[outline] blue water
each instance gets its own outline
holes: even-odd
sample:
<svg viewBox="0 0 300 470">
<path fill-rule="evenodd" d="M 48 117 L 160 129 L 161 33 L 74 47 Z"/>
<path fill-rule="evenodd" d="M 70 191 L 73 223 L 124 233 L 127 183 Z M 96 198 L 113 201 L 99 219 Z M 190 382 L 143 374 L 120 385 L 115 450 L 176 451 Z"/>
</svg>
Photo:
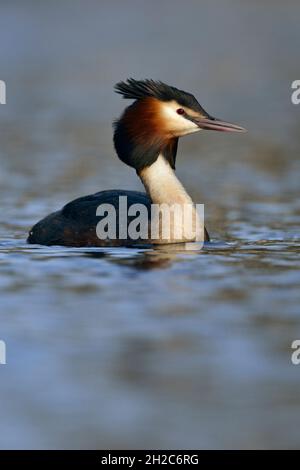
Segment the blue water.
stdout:
<svg viewBox="0 0 300 470">
<path fill-rule="evenodd" d="M 299 109 L 290 102 L 290 83 L 299 78 L 298 55 L 300 2 L 237 1 L 232 0 L 201 2 L 160 1 L 159 12 L 151 3 L 132 1 L 96 2 L 42 2 L 2 2 L 0 18 L 0 78 L 7 82 L 7 104 L 0 107 L 0 339 L 6 341 L 7 365 L 0 365 L 0 448 L 299 448 L 300 399 L 299 394 L 300 367 L 291 363 L 291 343 L 300 337 L 299 307 L 300 296 Z M 111 120 L 120 114 L 125 102 L 112 92 L 113 83 L 128 76 L 158 78 L 194 93 L 208 112 L 248 127 L 248 134 L 232 136 L 204 133 L 181 140 L 178 153 L 177 173 L 196 202 L 205 204 L 206 224 L 213 241 L 194 251 L 181 246 L 140 249 L 78 249 L 27 245 L 25 240 L 31 224 L 75 197 L 108 188 L 141 189 L 136 175 L 115 158 L 112 146 Z"/>
</svg>

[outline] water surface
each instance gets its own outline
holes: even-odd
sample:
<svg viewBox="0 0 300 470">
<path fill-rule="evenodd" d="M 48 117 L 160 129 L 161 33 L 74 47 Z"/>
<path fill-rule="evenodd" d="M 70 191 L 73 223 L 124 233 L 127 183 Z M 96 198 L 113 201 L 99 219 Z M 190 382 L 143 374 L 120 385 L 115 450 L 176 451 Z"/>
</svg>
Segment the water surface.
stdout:
<svg viewBox="0 0 300 470">
<path fill-rule="evenodd" d="M 0 15 L 1 63 L 0 79 L 7 80 L 8 103 L 0 108 L 0 200 L 0 336 L 7 344 L 7 365 L 0 367 L 0 448 L 9 448 L 294 448 L 299 447 L 300 368 L 291 364 L 291 341 L 300 338 L 299 306 L 300 298 L 299 108 L 290 103 L 290 83 L 299 77 L 299 3 L 271 1 L 177 2 L 159 1 L 159 11 L 149 3 L 132 1 L 94 2 L 65 1 L 39 4 L 31 0 L 3 2 Z M 125 103 L 111 91 L 114 83 L 129 76 L 158 78 L 194 93 L 208 112 L 249 128 L 246 135 L 218 135 L 208 132 L 181 140 L 176 171 L 196 202 L 205 203 L 206 223 L 213 242 L 196 251 L 180 246 L 140 249 L 78 249 L 27 245 L 25 240 L 31 224 L 75 197 L 108 188 L 141 189 L 134 172 L 116 159 L 112 146 L 111 120 L 121 112 Z"/>
</svg>

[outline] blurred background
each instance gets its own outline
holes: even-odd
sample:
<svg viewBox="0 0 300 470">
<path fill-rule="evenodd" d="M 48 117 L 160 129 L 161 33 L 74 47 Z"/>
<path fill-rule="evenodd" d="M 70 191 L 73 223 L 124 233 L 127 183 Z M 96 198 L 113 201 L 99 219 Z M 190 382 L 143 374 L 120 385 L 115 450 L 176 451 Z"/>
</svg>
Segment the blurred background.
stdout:
<svg viewBox="0 0 300 470">
<path fill-rule="evenodd" d="M 0 366 L 0 448 L 8 448 L 286 448 L 299 448 L 300 400 L 300 366 L 291 365 L 291 342 L 300 338 L 299 317 L 299 227 L 300 211 L 299 194 L 300 106 L 291 104 L 291 82 L 299 78 L 300 4 L 298 0 L 211 0 L 207 1 L 67 0 L 40 2 L 36 0 L 0 0 L 0 79 L 7 83 L 7 105 L 0 105 L 0 338 L 7 343 L 7 365 Z M 114 83 L 128 77 L 158 79 L 193 93 L 210 114 L 247 127 L 248 134 L 232 135 L 204 132 L 180 140 L 176 171 L 196 202 L 205 204 L 206 224 L 214 242 L 198 252 L 182 248 L 85 250 L 26 246 L 28 228 L 43 216 L 76 197 L 105 189 L 121 188 L 142 189 L 134 171 L 117 160 L 112 144 L 112 123 L 127 103 L 112 91 Z"/>
</svg>

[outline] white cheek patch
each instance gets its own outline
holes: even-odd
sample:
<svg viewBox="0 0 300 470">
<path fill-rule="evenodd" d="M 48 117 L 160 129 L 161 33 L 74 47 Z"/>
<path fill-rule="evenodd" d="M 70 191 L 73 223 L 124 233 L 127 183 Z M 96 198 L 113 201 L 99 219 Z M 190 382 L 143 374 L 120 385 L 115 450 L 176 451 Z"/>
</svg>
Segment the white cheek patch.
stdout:
<svg viewBox="0 0 300 470">
<path fill-rule="evenodd" d="M 196 132 L 200 130 L 198 126 L 193 122 L 185 118 L 184 116 L 177 113 L 177 110 L 180 106 L 175 102 L 170 102 L 162 104 L 162 110 L 163 116 L 167 123 L 166 127 L 170 132 L 174 133 L 178 136 L 182 136 L 191 133 Z"/>
</svg>

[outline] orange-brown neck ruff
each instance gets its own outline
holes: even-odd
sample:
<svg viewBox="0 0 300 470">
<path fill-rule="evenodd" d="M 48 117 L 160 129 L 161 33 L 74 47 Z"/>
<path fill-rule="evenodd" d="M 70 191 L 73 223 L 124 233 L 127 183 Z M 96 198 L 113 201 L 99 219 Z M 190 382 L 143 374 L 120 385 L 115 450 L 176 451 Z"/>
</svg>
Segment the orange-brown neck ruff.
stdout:
<svg viewBox="0 0 300 470">
<path fill-rule="evenodd" d="M 159 154 L 163 153 L 173 169 L 174 167 L 177 148 L 177 138 L 171 135 L 167 130 L 165 120 L 161 112 L 160 103 L 156 98 L 148 97 L 137 101 L 126 109 L 120 119 L 115 125 L 114 142 L 117 153 L 120 159 L 125 163 L 133 167 L 138 171 L 147 166 L 149 166 L 155 162 Z"/>
<path fill-rule="evenodd" d="M 154 98 L 149 97 L 136 102 L 131 106 L 128 107 L 124 114 L 123 121 L 130 137 L 134 139 L 139 145 L 146 141 L 149 142 L 166 140 L 169 136 L 166 135 L 165 124 L 160 112 L 160 102 Z"/>
</svg>

